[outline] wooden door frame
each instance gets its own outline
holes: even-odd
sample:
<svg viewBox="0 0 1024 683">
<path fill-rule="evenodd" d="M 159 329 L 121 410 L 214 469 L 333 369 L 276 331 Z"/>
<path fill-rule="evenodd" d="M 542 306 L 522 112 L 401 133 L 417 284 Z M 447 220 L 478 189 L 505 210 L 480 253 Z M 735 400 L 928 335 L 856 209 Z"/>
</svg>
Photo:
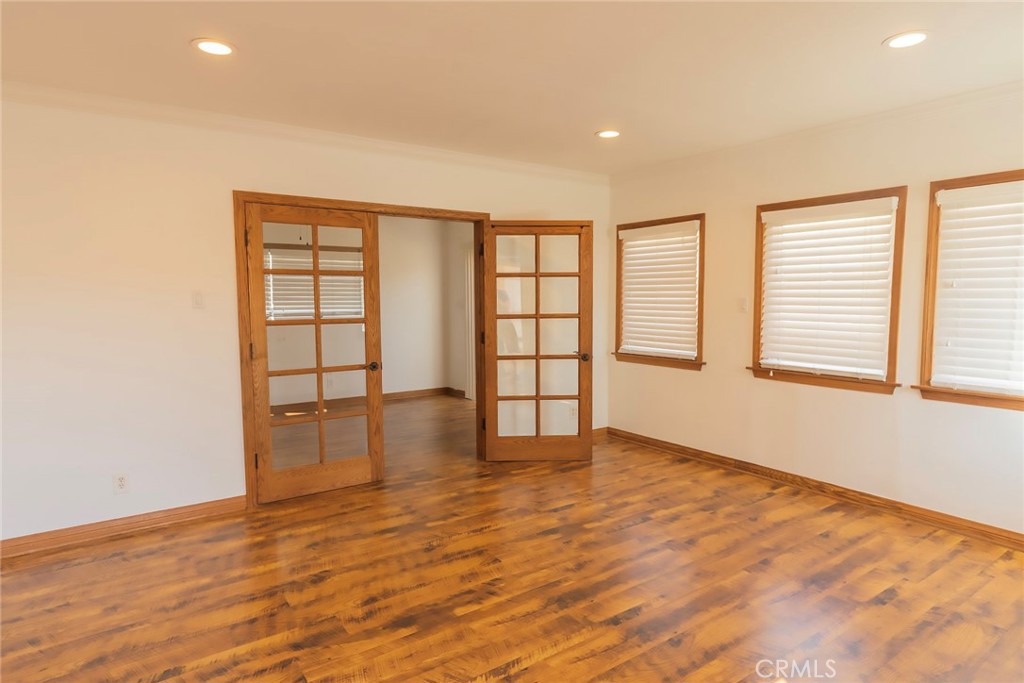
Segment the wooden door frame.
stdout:
<svg viewBox="0 0 1024 683">
<path fill-rule="evenodd" d="M 472 222 L 474 226 L 474 247 L 477 258 L 474 279 L 475 301 L 474 325 L 478 333 L 484 329 L 483 306 L 484 269 L 482 265 L 484 237 L 490 226 L 490 213 L 395 205 L 235 190 L 233 194 L 235 233 L 235 251 L 239 330 L 239 348 L 244 448 L 243 459 L 245 478 L 247 508 L 252 509 L 258 506 L 255 458 L 257 438 L 255 432 L 255 404 L 252 359 L 249 354 L 252 334 L 248 285 L 246 220 L 246 207 L 251 204 L 279 205 L 306 208 L 364 212 L 384 216 Z M 474 344 L 476 367 L 476 414 L 477 458 L 486 459 L 486 440 L 484 430 L 486 383 L 483 344 Z"/>
</svg>

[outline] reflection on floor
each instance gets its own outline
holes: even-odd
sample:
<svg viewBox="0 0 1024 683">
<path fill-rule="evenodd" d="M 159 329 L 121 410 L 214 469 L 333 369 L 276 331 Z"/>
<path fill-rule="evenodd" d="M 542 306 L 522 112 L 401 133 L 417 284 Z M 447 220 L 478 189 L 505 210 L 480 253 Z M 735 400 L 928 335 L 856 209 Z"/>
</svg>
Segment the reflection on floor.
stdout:
<svg viewBox="0 0 1024 683">
<path fill-rule="evenodd" d="M 1019 682 L 1023 672 L 1024 554 L 810 493 L 614 440 L 597 443 L 593 462 L 487 464 L 474 458 L 472 402 L 439 396 L 387 405 L 387 481 L 264 506 L 253 512 L 108 541 L 8 564 L 2 577 L 3 681 L 177 681 L 232 682 L 423 681 L 610 682 L 814 680 Z M 780 675 L 776 659 L 819 677 Z"/>
</svg>

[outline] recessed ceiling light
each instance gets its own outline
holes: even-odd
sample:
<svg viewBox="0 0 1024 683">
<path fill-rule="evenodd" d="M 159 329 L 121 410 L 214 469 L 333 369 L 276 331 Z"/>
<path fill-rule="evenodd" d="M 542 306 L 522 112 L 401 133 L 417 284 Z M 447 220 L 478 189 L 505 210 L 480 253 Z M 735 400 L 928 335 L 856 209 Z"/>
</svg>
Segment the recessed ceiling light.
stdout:
<svg viewBox="0 0 1024 683">
<path fill-rule="evenodd" d="M 619 137 L 620 132 L 615 130 L 600 130 L 595 133 L 595 135 L 601 138 L 608 139 Z"/>
<path fill-rule="evenodd" d="M 227 43 L 209 38 L 197 38 L 190 42 L 196 48 L 208 54 L 219 56 L 231 55 L 234 51 L 234 47 Z"/>
<path fill-rule="evenodd" d="M 882 43 L 892 48 L 905 48 L 917 45 L 925 41 L 928 35 L 923 31 L 909 31 L 891 36 Z"/>
</svg>

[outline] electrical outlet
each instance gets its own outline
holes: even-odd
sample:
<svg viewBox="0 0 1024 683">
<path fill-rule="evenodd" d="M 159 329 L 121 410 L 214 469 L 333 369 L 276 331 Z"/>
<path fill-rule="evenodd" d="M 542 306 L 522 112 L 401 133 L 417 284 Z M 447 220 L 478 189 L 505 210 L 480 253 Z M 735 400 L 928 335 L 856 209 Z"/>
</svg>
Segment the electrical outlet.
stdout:
<svg viewBox="0 0 1024 683">
<path fill-rule="evenodd" d="M 125 474 L 119 474 L 113 476 L 113 491 L 115 495 L 120 495 L 127 494 L 129 491 L 128 476 Z"/>
<path fill-rule="evenodd" d="M 203 292 L 199 291 L 194 291 L 192 294 L 192 307 L 195 309 L 201 309 L 205 308 L 205 298 Z"/>
</svg>

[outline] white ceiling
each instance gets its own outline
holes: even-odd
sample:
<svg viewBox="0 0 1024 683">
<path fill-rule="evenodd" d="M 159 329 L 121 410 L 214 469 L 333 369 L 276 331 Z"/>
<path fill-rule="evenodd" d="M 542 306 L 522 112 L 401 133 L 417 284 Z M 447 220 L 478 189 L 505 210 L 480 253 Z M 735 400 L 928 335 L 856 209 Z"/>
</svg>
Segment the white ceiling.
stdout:
<svg viewBox="0 0 1024 683">
<path fill-rule="evenodd" d="M 429 3 L 88 3 L 4 2 L 3 7 L 2 61 L 4 79 L 219 112 L 345 133 L 604 173 L 689 155 L 1022 79 L 1024 68 L 1024 3 Z M 221 60 L 198 53 L 188 43 L 195 36 L 221 37 L 237 45 L 237 54 Z M 918 27 L 930 31 L 930 39 L 919 47 L 898 51 L 880 46 L 886 36 Z M 621 129 L 622 138 L 600 141 L 592 133 L 606 126 Z"/>
</svg>

